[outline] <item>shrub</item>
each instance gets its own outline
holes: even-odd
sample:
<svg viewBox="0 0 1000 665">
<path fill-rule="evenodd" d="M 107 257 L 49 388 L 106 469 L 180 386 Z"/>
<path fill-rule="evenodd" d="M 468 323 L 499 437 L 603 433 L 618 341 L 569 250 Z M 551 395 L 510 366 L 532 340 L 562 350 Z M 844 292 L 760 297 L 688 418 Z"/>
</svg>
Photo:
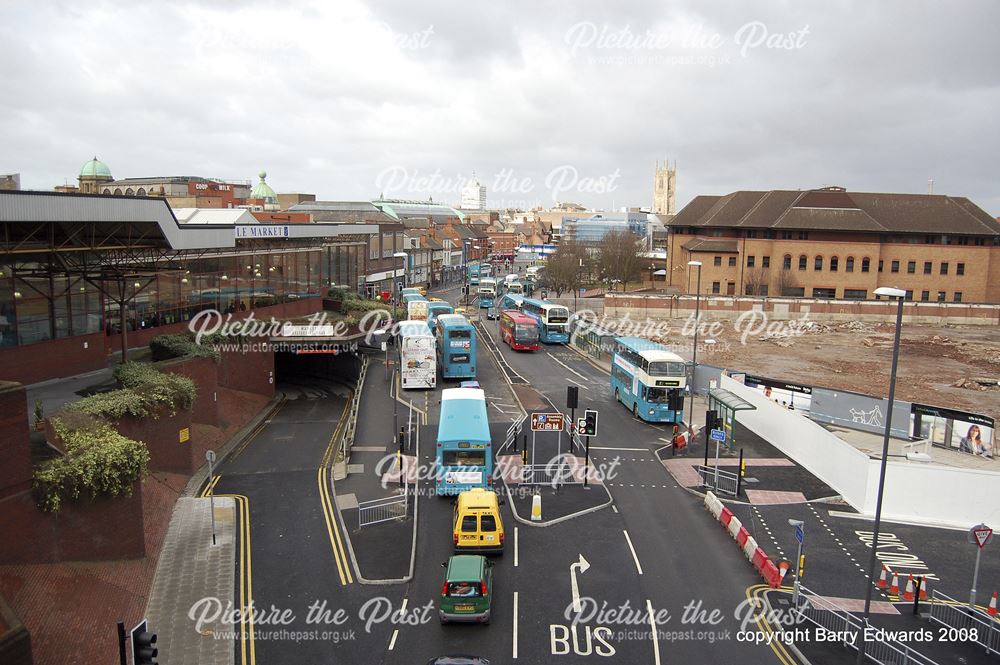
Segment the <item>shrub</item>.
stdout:
<svg viewBox="0 0 1000 665">
<path fill-rule="evenodd" d="M 114 374 L 123 387 L 117 390 L 91 395 L 66 407 L 65 411 L 80 413 L 109 420 L 117 420 L 127 415 L 139 418 L 157 418 L 166 411 L 173 415 L 179 410 L 189 409 L 193 405 L 197 392 L 194 382 L 187 377 L 160 371 L 149 363 L 127 362 L 116 368 Z"/>
<path fill-rule="evenodd" d="M 45 461 L 35 468 L 33 488 L 39 507 L 46 512 L 57 512 L 63 501 L 77 499 L 85 495 L 89 497 L 131 495 L 133 483 L 143 477 L 147 471 L 150 453 L 142 443 L 122 436 L 107 422 L 79 413 L 64 413 L 51 418 L 52 427 L 65 445 L 66 455 Z"/>
<path fill-rule="evenodd" d="M 149 344 L 154 361 L 183 357 L 208 357 L 218 362 L 222 356 L 214 346 L 218 339 L 211 336 L 203 337 L 201 345 L 197 343 L 192 335 L 185 334 L 165 334 L 154 337 Z"/>
<path fill-rule="evenodd" d="M 345 309 L 349 311 L 362 312 L 366 312 L 380 309 L 389 310 L 391 305 L 377 300 L 363 299 L 355 297 L 350 297 L 344 300 Z"/>
</svg>

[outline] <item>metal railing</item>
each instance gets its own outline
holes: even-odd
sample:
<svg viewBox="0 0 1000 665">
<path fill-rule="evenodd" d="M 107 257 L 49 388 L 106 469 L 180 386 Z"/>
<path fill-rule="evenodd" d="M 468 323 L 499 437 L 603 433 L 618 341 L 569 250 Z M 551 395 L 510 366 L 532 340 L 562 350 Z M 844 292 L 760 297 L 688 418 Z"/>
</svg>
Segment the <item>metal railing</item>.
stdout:
<svg viewBox="0 0 1000 665">
<path fill-rule="evenodd" d="M 526 418 L 523 418 L 519 420 L 514 420 L 506 432 L 504 442 L 497 450 L 497 455 L 506 452 L 506 450 L 512 446 L 516 447 L 516 440 L 523 430 L 523 425 Z"/>
<path fill-rule="evenodd" d="M 1000 655 L 1000 622 L 978 609 L 971 609 L 968 604 L 958 601 L 935 589 L 932 593 L 930 619 L 939 623 L 944 626 L 957 631 L 956 639 L 965 642 L 974 642 L 979 644 L 989 652 Z"/>
<path fill-rule="evenodd" d="M 368 364 L 369 360 L 367 354 L 358 354 L 361 358 L 361 367 L 357 384 L 352 396 L 348 414 L 348 420 L 345 428 L 341 452 L 343 459 L 349 459 L 351 450 L 355 439 L 357 423 L 362 391 L 367 372 Z"/>
<path fill-rule="evenodd" d="M 703 486 L 712 487 L 716 493 L 724 493 L 734 496 L 738 496 L 739 484 L 739 477 L 737 473 L 726 471 L 713 466 L 706 467 L 706 466 L 699 465 L 695 468 L 701 477 Z"/>
<path fill-rule="evenodd" d="M 582 466 L 572 465 L 561 457 L 555 458 L 547 464 L 538 464 L 526 465 L 522 467 L 522 484 L 535 485 L 548 485 L 555 488 L 564 485 L 583 484 L 583 477 Z"/>
<path fill-rule="evenodd" d="M 398 495 L 358 503 L 359 528 L 387 521 L 406 518 L 408 515 L 409 493 L 403 493 Z"/>
<path fill-rule="evenodd" d="M 571 423 L 571 419 L 568 415 L 564 415 L 564 430 L 569 436 L 571 444 L 570 452 L 573 452 L 574 448 L 578 450 L 580 454 L 585 454 L 586 447 L 579 434 L 574 431 L 573 423 Z"/>
<path fill-rule="evenodd" d="M 803 586 L 799 586 L 799 605 L 792 611 L 817 626 L 840 635 L 848 636 L 848 640 L 841 640 L 842 644 L 850 647 L 856 651 L 864 635 L 863 623 L 860 619 L 823 596 L 819 596 Z M 900 642 L 895 640 L 885 639 L 879 641 L 871 640 L 865 642 L 865 656 L 868 661 L 884 665 L 938 665 L 938 663 Z"/>
</svg>

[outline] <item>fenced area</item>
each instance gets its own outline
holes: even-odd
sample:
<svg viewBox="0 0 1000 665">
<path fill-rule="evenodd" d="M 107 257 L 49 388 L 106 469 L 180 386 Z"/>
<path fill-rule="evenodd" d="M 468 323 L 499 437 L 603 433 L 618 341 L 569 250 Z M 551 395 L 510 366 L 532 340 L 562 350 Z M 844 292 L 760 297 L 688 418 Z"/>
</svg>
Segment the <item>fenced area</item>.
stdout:
<svg viewBox="0 0 1000 665">
<path fill-rule="evenodd" d="M 359 529 L 376 524 L 392 520 L 406 518 L 409 513 L 409 492 L 404 492 L 398 495 L 358 503 Z"/>
<path fill-rule="evenodd" d="M 953 630 L 956 638 L 963 641 L 979 643 L 986 651 L 995 655 L 1000 655 L 1000 622 L 977 609 L 973 610 L 965 603 L 956 600 L 934 589 L 932 593 L 932 599 L 930 615 L 931 620 Z"/>
<path fill-rule="evenodd" d="M 723 470 L 715 466 L 707 466 L 698 465 L 696 469 L 701 479 L 702 485 L 711 488 L 717 493 L 723 493 L 734 497 L 738 495 L 740 489 L 739 474 Z"/>
</svg>

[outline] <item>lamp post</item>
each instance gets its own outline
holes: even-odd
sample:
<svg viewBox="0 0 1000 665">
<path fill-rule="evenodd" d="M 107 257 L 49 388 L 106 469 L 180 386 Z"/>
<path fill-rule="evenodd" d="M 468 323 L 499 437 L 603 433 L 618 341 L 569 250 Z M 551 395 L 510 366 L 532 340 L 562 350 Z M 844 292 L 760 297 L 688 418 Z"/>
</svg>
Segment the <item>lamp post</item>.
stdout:
<svg viewBox="0 0 1000 665">
<path fill-rule="evenodd" d="M 696 298 L 696 310 L 691 381 L 689 385 L 690 394 L 689 419 L 689 430 L 688 441 L 693 440 L 693 428 L 694 408 L 695 384 L 697 361 L 697 354 L 698 336 L 700 325 L 700 284 L 702 263 L 699 261 L 688 261 L 688 266 L 697 267 L 698 271 L 697 275 Z"/>
<path fill-rule="evenodd" d="M 798 542 L 796 562 L 796 568 L 793 595 L 793 608 L 797 609 L 798 605 L 797 603 L 799 595 L 800 585 L 801 564 L 802 560 L 802 550 L 804 539 L 804 521 L 789 518 L 787 523 L 797 529 L 796 538 Z M 801 539 L 798 537 L 801 532 Z"/>
<path fill-rule="evenodd" d="M 393 432 L 396 432 L 397 420 L 397 393 L 395 383 L 396 383 L 397 371 L 399 367 L 399 345 L 397 342 L 396 347 L 397 361 L 393 371 L 393 382 L 389 389 L 393 397 L 393 417 L 394 421 Z M 397 252 L 393 254 L 393 265 L 392 276 L 394 295 L 394 307 L 398 307 L 399 303 L 397 286 L 396 263 L 395 259 L 401 258 L 406 259 L 407 255 L 405 252 Z M 392 334 L 392 328 L 389 333 Z M 388 355 L 388 346 L 386 352 Z M 405 268 L 404 270 L 404 278 L 405 276 Z"/>
<path fill-rule="evenodd" d="M 883 436 L 883 444 L 880 465 L 880 472 L 874 521 L 873 538 L 867 578 L 864 608 L 862 619 L 863 629 L 868 627 L 873 589 L 873 578 L 877 561 L 877 553 L 880 530 L 881 516 L 891 426 L 893 411 L 903 309 L 906 292 L 901 289 L 890 287 L 880 287 L 875 290 L 875 295 L 898 299 L 893 351 L 890 379 L 886 420 Z M 864 663 L 866 644 L 862 638 L 859 645 L 857 664 Z"/>
<path fill-rule="evenodd" d="M 465 306 L 468 306 L 469 276 L 469 257 L 470 241 L 467 240 L 463 242 L 463 269 L 465 274 L 464 287 L 464 302 Z"/>
</svg>

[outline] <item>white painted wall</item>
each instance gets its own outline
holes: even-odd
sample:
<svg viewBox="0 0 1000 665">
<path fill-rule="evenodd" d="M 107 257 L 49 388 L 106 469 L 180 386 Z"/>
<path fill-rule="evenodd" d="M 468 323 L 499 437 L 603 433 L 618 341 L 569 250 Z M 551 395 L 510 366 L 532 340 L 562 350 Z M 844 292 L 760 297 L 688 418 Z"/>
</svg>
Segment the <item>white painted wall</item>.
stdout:
<svg viewBox="0 0 1000 665">
<path fill-rule="evenodd" d="M 832 487 L 854 508 L 864 514 L 873 515 L 875 511 L 880 464 L 804 416 L 775 404 L 759 392 L 723 375 L 720 387 L 730 391 L 756 406 L 756 411 L 737 411 L 737 420 Z M 967 528 L 982 522 L 1000 529 L 1000 472 L 965 469 L 913 462 L 889 461 L 887 469 L 883 506 L 883 518 L 932 524 L 934 523 Z"/>
</svg>

